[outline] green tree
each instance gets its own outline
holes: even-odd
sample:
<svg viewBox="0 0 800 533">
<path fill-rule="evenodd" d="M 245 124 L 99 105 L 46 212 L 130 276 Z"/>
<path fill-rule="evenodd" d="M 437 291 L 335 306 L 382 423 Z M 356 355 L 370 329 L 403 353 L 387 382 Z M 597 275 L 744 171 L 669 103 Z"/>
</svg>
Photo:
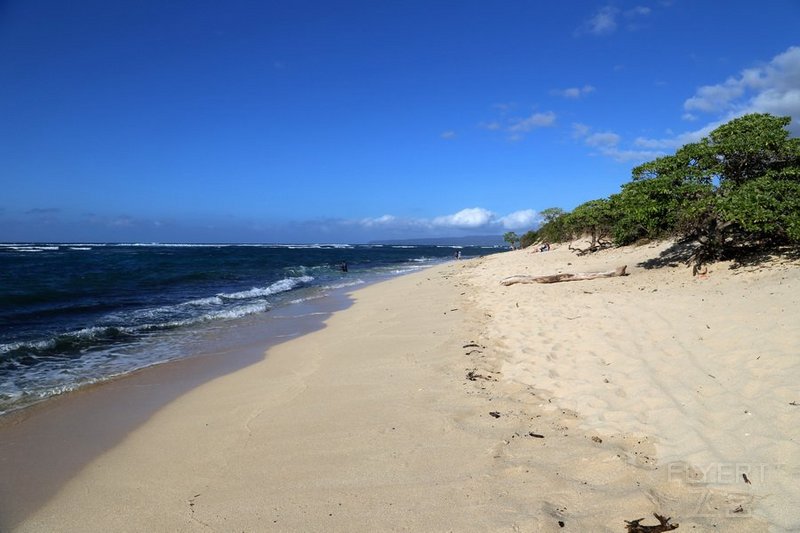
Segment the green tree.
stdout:
<svg viewBox="0 0 800 533">
<path fill-rule="evenodd" d="M 657 239 L 678 235 L 682 227 L 690 225 L 703 198 L 707 198 L 713 192 L 710 184 L 694 182 L 686 183 L 676 182 L 668 177 L 659 176 L 630 182 L 624 185 L 621 192 L 610 197 L 611 206 L 614 216 L 612 231 L 613 241 L 618 245 L 629 244 L 641 239 Z"/>
<path fill-rule="evenodd" d="M 591 238 L 590 250 L 595 250 L 599 248 L 603 239 L 610 237 L 614 221 L 614 214 L 611 203 L 609 199 L 596 199 L 581 204 L 572 211 L 564 216 L 569 233 L 574 237 L 587 235 Z"/>
<path fill-rule="evenodd" d="M 735 255 L 743 249 L 750 249 L 762 243 L 800 243 L 800 139 L 789 138 L 787 127 L 791 121 L 790 117 L 777 117 L 767 114 L 750 114 L 733 120 L 717 128 L 701 141 L 683 146 L 674 155 L 662 157 L 633 169 L 633 179 L 613 201 L 619 215 L 613 231 L 621 243 L 643 236 L 659 236 L 669 233 L 697 241 L 699 246 L 694 257 L 696 268 L 703 263 Z"/>
<path fill-rule="evenodd" d="M 542 210 L 539 214 L 544 224 L 549 223 L 556 219 L 565 214 L 565 212 L 562 208 L 556 207 L 550 207 Z"/>
<path fill-rule="evenodd" d="M 543 242 L 563 242 L 572 238 L 565 223 L 566 219 L 565 217 L 566 213 L 562 208 L 552 207 L 543 210 L 540 212 L 543 222 L 537 231 L 538 241 Z"/>
<path fill-rule="evenodd" d="M 791 122 L 791 117 L 776 117 L 769 114 L 751 114 L 733 120 L 711 132 L 709 136 L 709 144 L 717 161 L 721 188 L 727 185 L 740 186 L 749 181 L 763 177 L 778 180 L 800 180 L 800 139 L 788 139 L 789 133 L 786 128 Z"/>
<path fill-rule="evenodd" d="M 520 239 L 518 235 L 515 232 L 511 231 L 507 232 L 503 235 L 504 242 L 508 242 L 512 249 L 516 249 L 518 243 Z"/>
<path fill-rule="evenodd" d="M 538 232 L 534 230 L 530 230 L 524 234 L 520 238 L 520 244 L 521 248 L 526 248 L 538 242 L 539 238 Z"/>
</svg>

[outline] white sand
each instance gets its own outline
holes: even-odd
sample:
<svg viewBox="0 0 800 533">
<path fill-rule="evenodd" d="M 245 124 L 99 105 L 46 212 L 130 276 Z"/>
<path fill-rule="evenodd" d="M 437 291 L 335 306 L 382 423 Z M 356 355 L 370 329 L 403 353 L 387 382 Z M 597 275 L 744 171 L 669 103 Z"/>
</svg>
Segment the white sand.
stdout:
<svg viewBox="0 0 800 533">
<path fill-rule="evenodd" d="M 542 407 L 573 409 L 580 415 L 580 429 L 625 442 L 623 448 L 643 438 L 654 445 L 654 453 L 625 450 L 631 462 L 659 468 L 664 479 L 690 480 L 688 494 L 676 494 L 674 485 L 654 487 L 650 497 L 669 514 L 679 512 L 673 501 L 696 498 L 707 515 L 742 508 L 740 514 L 751 513 L 771 523 L 775 530 L 800 531 L 800 406 L 790 405 L 800 397 L 800 275 L 797 265 L 773 264 L 768 268 L 731 269 L 727 262 L 711 267 L 708 276 L 693 278 L 685 266 L 647 270 L 636 266 L 667 248 L 665 244 L 605 251 L 580 259 L 564 248 L 538 255 L 525 251 L 504 255 L 491 262 L 491 269 L 477 268 L 475 300 L 494 312 L 486 334 L 497 342 L 503 379 L 531 386 L 551 403 Z M 521 285 L 498 287 L 492 283 L 501 275 L 607 270 L 627 264 L 630 277 L 548 285 Z M 710 488 L 730 493 L 719 509 L 706 500 Z"/>
<path fill-rule="evenodd" d="M 782 263 L 766 269 L 730 271 L 725 264 L 713 267 L 706 279 L 693 278 L 686 267 L 645 270 L 636 264 L 657 255 L 666 245 L 610 250 L 580 259 L 564 248 L 541 254 L 519 251 L 450 264 L 356 291 L 354 306 L 331 317 L 326 328 L 271 349 L 262 362 L 196 388 L 160 410 L 119 444 L 87 465 L 42 506 L 14 528 L 25 531 L 625 531 L 625 521 L 645 517 L 644 524 L 654 524 L 653 512 L 671 516 L 683 531 L 800 531 L 800 429 L 800 369 L 800 268 Z M 606 270 L 623 264 L 629 265 L 629 277 L 546 285 L 499 286 L 499 280 L 508 275 Z"/>
</svg>

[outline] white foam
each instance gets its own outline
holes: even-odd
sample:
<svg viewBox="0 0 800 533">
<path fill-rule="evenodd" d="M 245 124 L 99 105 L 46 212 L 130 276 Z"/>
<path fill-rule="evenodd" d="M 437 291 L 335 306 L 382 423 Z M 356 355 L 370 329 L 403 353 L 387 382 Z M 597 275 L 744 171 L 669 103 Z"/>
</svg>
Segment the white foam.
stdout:
<svg viewBox="0 0 800 533">
<path fill-rule="evenodd" d="M 289 291 L 298 286 L 304 283 L 309 283 L 315 279 L 310 276 L 303 276 L 295 278 L 287 278 L 283 279 L 263 288 L 255 287 L 249 290 L 232 293 L 222 293 L 217 295 L 218 297 L 230 300 L 247 299 L 269 296 L 275 294 Z"/>
<path fill-rule="evenodd" d="M 150 243 L 118 243 L 111 245 L 117 247 L 154 247 L 177 248 L 218 248 L 236 246 L 231 244 L 200 243 L 164 243 L 152 242 Z"/>
<path fill-rule="evenodd" d="M 223 304 L 223 300 L 218 296 L 212 296 L 184 302 L 177 305 L 186 306 L 200 306 L 219 305 Z"/>
<path fill-rule="evenodd" d="M 82 339 L 89 338 L 93 338 L 98 336 L 98 334 L 102 334 L 108 332 L 110 328 L 103 326 L 94 326 L 92 327 L 84 328 L 70 333 L 64 334 L 64 336 L 77 338 Z M 121 331 L 122 331 L 122 328 L 117 328 Z"/>
<path fill-rule="evenodd" d="M 6 246 L 6 248 L 14 251 L 21 252 L 37 252 L 58 250 L 58 247 L 44 246 Z"/>
<path fill-rule="evenodd" d="M 24 341 L 0 344 L 0 354 L 7 353 L 21 348 L 28 347 L 39 350 L 46 349 L 55 345 L 55 341 L 51 339 L 47 340 L 41 341 L 34 341 L 26 342 Z"/>
<path fill-rule="evenodd" d="M 309 301 L 319 299 L 325 298 L 327 295 L 326 293 L 319 293 L 315 295 L 302 298 L 295 299 L 288 302 L 290 304 L 298 304 Z"/>
<path fill-rule="evenodd" d="M 365 283 L 362 279 L 355 280 L 341 283 L 329 284 L 331 285 L 326 285 L 322 288 L 325 290 L 329 290 L 340 289 L 354 286 L 361 285 Z"/>
<path fill-rule="evenodd" d="M 248 315 L 268 311 L 270 307 L 268 303 L 260 303 L 258 304 L 252 304 L 238 307 L 233 309 L 211 313 L 203 316 L 204 320 L 229 319 L 240 318 Z"/>
</svg>

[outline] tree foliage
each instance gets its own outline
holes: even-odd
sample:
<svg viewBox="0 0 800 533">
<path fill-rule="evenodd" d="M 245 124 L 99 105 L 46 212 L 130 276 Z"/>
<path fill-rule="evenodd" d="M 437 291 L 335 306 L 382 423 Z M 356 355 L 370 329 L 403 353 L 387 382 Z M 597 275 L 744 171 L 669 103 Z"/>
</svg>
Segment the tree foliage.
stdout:
<svg viewBox="0 0 800 533">
<path fill-rule="evenodd" d="M 534 244 L 539 241 L 539 237 L 538 232 L 534 230 L 530 230 L 524 234 L 520 237 L 520 244 L 521 248 L 526 248 Z"/>
<path fill-rule="evenodd" d="M 543 219 L 543 223 L 537 231 L 537 242 L 562 242 L 570 239 L 571 235 L 566 223 L 565 212 L 562 208 L 552 207 L 542 210 L 540 214 Z"/>
<path fill-rule="evenodd" d="M 565 214 L 565 212 L 562 208 L 556 207 L 550 207 L 542 210 L 539 214 L 542 219 L 544 224 L 550 223 L 561 216 Z"/>
<path fill-rule="evenodd" d="M 737 228 L 753 237 L 780 242 L 800 242 L 800 180 L 776 180 L 763 176 L 748 181 L 732 193 L 720 197 L 717 206 L 721 218 L 734 224 Z"/>
<path fill-rule="evenodd" d="M 607 198 L 586 202 L 567 213 L 557 207 L 542 211 L 543 224 L 535 234 L 539 241 L 562 242 L 584 234 L 591 237 L 593 250 L 605 238 L 613 238 L 614 244 L 623 245 L 645 238 L 675 237 L 696 242 L 695 265 L 737 255 L 742 251 L 769 244 L 800 244 L 800 139 L 790 138 L 787 128 L 791 121 L 791 117 L 778 117 L 768 114 L 749 114 L 733 120 L 713 130 L 706 138 L 684 145 L 674 153 L 637 166 L 632 171 L 632 180 L 623 185 L 620 192 Z"/>
<path fill-rule="evenodd" d="M 504 233 L 503 238 L 505 242 L 509 243 L 512 249 L 516 249 L 518 243 L 520 239 L 518 235 L 512 231 Z"/>
<path fill-rule="evenodd" d="M 777 117 L 767 114 L 749 114 L 720 126 L 699 142 L 685 145 L 673 155 L 660 158 L 633 169 L 633 181 L 624 187 L 617 200 L 620 215 L 614 235 L 622 242 L 641 236 L 656 237 L 671 233 L 683 238 L 696 240 L 699 244 L 695 258 L 696 265 L 734 255 L 743 248 L 751 249 L 763 243 L 800 242 L 800 213 L 798 195 L 800 191 L 800 140 L 789 138 L 786 128 L 792 120 L 788 117 Z"/>
<path fill-rule="evenodd" d="M 572 238 L 587 235 L 591 238 L 590 250 L 594 250 L 598 248 L 603 238 L 610 238 L 613 227 L 614 219 L 612 205 L 609 199 L 599 199 L 586 202 L 578 206 L 571 212 L 564 215 L 565 225 Z"/>
<path fill-rule="evenodd" d="M 614 219 L 612 231 L 614 242 L 619 245 L 629 244 L 642 239 L 654 239 L 670 237 L 680 234 L 681 229 L 692 224 L 692 220 L 698 216 L 697 209 L 702 203 L 702 199 L 708 199 L 712 192 L 712 185 L 700 182 L 678 183 L 666 177 L 660 176 L 652 178 L 636 180 L 623 185 L 621 192 L 610 197 Z"/>
</svg>

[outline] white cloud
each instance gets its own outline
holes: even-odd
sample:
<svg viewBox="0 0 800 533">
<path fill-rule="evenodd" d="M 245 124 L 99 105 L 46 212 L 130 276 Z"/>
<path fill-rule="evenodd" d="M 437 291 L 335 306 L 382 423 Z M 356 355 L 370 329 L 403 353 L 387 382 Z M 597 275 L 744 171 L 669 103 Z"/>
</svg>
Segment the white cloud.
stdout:
<svg viewBox="0 0 800 533">
<path fill-rule="evenodd" d="M 533 227 L 536 220 L 537 213 L 531 209 L 527 209 L 513 212 L 499 219 L 504 228 L 509 230 L 520 229 L 527 229 Z"/>
<path fill-rule="evenodd" d="M 688 111 L 695 111 L 715 116 L 702 127 L 675 135 L 671 133 L 664 138 L 638 138 L 633 142 L 636 147 L 657 150 L 673 151 L 688 143 L 696 142 L 709 135 L 711 131 L 737 117 L 750 113 L 769 113 L 780 116 L 791 116 L 793 120 L 788 129 L 795 135 L 800 135 L 800 47 L 791 47 L 784 52 L 776 56 L 768 63 L 760 67 L 745 69 L 738 76 L 732 77 L 717 85 L 710 85 L 699 88 L 696 93 L 685 101 L 683 119 L 693 121 L 698 119 L 697 115 Z"/>
<path fill-rule="evenodd" d="M 464 209 L 454 214 L 437 217 L 432 220 L 432 225 L 435 226 L 455 228 L 476 228 L 487 225 L 494 220 L 495 216 L 492 212 L 483 208 L 476 207 Z"/>
<path fill-rule="evenodd" d="M 573 123 L 573 137 L 580 140 L 586 145 L 595 149 L 599 155 L 610 157 L 621 162 L 648 160 L 671 153 L 686 144 L 696 142 L 707 136 L 715 129 L 733 119 L 749 113 L 769 113 L 780 116 L 791 116 L 793 120 L 789 127 L 791 133 L 800 136 L 800 47 L 791 47 L 762 66 L 742 70 L 739 75 L 730 77 L 720 84 L 700 87 L 695 94 L 684 102 L 684 112 L 681 118 L 688 121 L 697 121 L 699 112 L 707 115 L 705 126 L 681 133 L 666 132 L 664 137 L 637 137 L 629 147 L 621 147 L 622 139 L 612 132 L 592 133 L 587 124 Z"/>
<path fill-rule="evenodd" d="M 664 149 L 675 148 L 674 141 L 675 140 L 667 138 L 665 139 L 659 139 L 639 137 L 634 140 L 634 145 L 640 147 L 644 148 L 657 149 Z"/>
<path fill-rule="evenodd" d="M 627 31 L 635 31 L 643 28 L 643 21 L 653 13 L 652 8 L 640 5 L 624 10 L 612 5 L 607 5 L 600 8 L 590 17 L 584 21 L 574 33 L 575 36 L 588 34 L 598 36 L 610 35 L 616 32 L 619 27 L 621 22 Z"/>
<path fill-rule="evenodd" d="M 643 21 L 653 13 L 653 10 L 649 7 L 639 5 L 629 9 L 622 10 L 615 6 L 611 5 L 607 5 L 597 10 L 594 15 L 584 21 L 581 25 L 573 34 L 576 36 L 587 34 L 598 36 L 610 35 L 616 32 L 621 21 L 627 31 L 635 31 L 643 28 Z"/>
<path fill-rule="evenodd" d="M 577 99 L 587 95 L 595 91 L 594 87 L 590 85 L 585 85 L 582 87 L 572 87 L 564 89 L 557 89 L 552 91 L 552 95 L 553 94 L 566 98 L 571 99 Z"/>
<path fill-rule="evenodd" d="M 622 138 L 618 133 L 609 131 L 593 133 L 588 125 L 580 123 L 573 123 L 573 137 L 594 150 L 593 154 L 609 157 L 621 163 L 636 162 L 644 162 L 665 154 L 653 148 L 660 148 L 656 146 L 650 146 L 646 143 L 650 140 L 642 139 L 639 145 L 640 138 L 634 144 L 639 148 L 620 149 Z"/>
<path fill-rule="evenodd" d="M 727 107 L 731 102 L 744 94 L 744 86 L 735 80 L 729 79 L 725 83 L 712 86 L 705 86 L 698 89 L 696 95 L 688 99 L 684 103 L 684 110 L 691 111 L 712 112 L 721 110 Z"/>
<path fill-rule="evenodd" d="M 587 135 L 584 140 L 586 145 L 594 147 L 605 147 L 616 146 L 620 141 L 620 137 L 618 134 L 611 132 L 599 132 L 593 134 Z"/>
<path fill-rule="evenodd" d="M 620 10 L 612 6 L 606 6 L 601 8 L 589 19 L 583 24 L 583 32 L 595 35 L 605 35 L 613 33 L 617 28 L 617 23 L 616 19 Z"/>
<path fill-rule="evenodd" d="M 715 129 L 726 121 L 722 120 L 713 122 L 695 130 L 657 139 L 640 137 L 634 140 L 634 144 L 639 147 L 671 151 L 675 150 L 683 145 L 696 142 L 707 136 Z"/>
<path fill-rule="evenodd" d="M 442 133 L 441 133 L 440 137 L 445 140 L 451 140 L 455 138 L 456 136 L 456 132 L 452 130 L 448 130 Z"/>
<path fill-rule="evenodd" d="M 589 134 L 590 128 L 588 125 L 581 123 L 572 123 L 573 133 L 573 138 L 580 138 L 584 137 Z"/>
<path fill-rule="evenodd" d="M 556 116 L 554 112 L 549 111 L 544 113 L 535 113 L 528 117 L 523 119 L 514 119 L 508 129 L 512 133 L 528 132 L 536 128 L 552 126 L 555 122 Z"/>
<path fill-rule="evenodd" d="M 664 152 L 651 150 L 620 149 L 615 146 L 611 147 L 605 147 L 601 148 L 601 154 L 607 157 L 610 157 L 616 161 L 622 163 L 642 163 L 656 158 L 665 155 Z"/>
<path fill-rule="evenodd" d="M 509 114 L 513 110 L 514 104 L 493 104 L 492 109 L 500 116 L 488 121 L 483 121 L 478 124 L 480 128 L 491 131 L 496 131 L 505 133 L 507 141 L 520 141 L 529 133 L 537 129 L 556 126 L 557 114 L 552 111 L 535 111 L 528 116 L 519 116 L 519 114 Z"/>
<path fill-rule="evenodd" d="M 398 218 L 394 216 L 388 214 L 375 218 L 365 218 L 360 221 L 361 225 L 368 227 L 383 226 L 390 225 L 394 224 L 398 222 Z"/>
<path fill-rule="evenodd" d="M 366 218 L 359 220 L 341 220 L 340 225 L 357 225 L 369 230 L 404 231 L 416 231 L 431 232 L 455 230 L 499 231 L 503 229 L 526 229 L 531 227 L 535 224 L 536 212 L 531 209 L 518 210 L 501 217 L 490 210 L 480 207 L 464 208 L 456 213 L 428 218 L 405 218 L 388 214 L 374 218 Z"/>
<path fill-rule="evenodd" d="M 722 83 L 700 87 L 695 94 L 684 102 L 684 109 L 688 112 L 694 111 L 718 115 L 718 122 L 723 123 L 747 113 L 765 112 L 781 116 L 790 116 L 794 119 L 789 129 L 796 135 L 800 135 L 800 47 L 792 46 L 762 66 L 742 70 L 739 75 L 730 77 Z"/>
<path fill-rule="evenodd" d="M 784 91 L 774 89 L 766 90 L 754 97 L 751 101 L 747 112 L 765 112 L 781 116 L 792 116 L 794 120 L 793 124 L 794 132 L 800 135 L 800 87 Z"/>
<path fill-rule="evenodd" d="M 554 126 L 558 115 L 551 111 L 544 112 L 535 112 L 529 116 L 524 118 L 519 117 L 505 118 L 488 122 L 480 122 L 479 127 L 492 131 L 501 131 L 506 133 L 508 141 L 520 141 L 526 136 L 524 135 L 536 129 L 550 127 Z"/>
</svg>

